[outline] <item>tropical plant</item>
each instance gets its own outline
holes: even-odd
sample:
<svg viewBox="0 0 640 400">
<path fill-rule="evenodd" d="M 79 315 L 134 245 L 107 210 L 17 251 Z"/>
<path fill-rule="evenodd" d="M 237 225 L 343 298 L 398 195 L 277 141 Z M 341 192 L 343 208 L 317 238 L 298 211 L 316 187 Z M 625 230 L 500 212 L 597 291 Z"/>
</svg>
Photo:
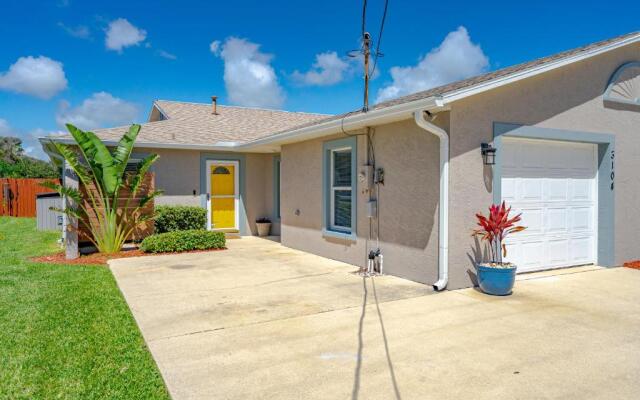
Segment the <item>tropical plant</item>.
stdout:
<svg viewBox="0 0 640 400">
<path fill-rule="evenodd" d="M 503 257 L 507 257 L 507 251 L 506 246 L 503 242 L 508 235 L 525 230 L 525 226 L 516 226 L 515 224 L 521 220 L 521 213 L 510 219 L 511 206 L 507 207 L 504 201 L 500 205 L 494 204 L 490 206 L 488 216 L 486 217 L 480 213 L 475 214 L 478 221 L 477 225 L 481 227 L 473 231 L 472 236 L 476 236 L 489 243 L 491 263 L 502 264 Z"/>
<path fill-rule="evenodd" d="M 89 230 L 92 242 L 100 252 L 108 254 L 118 252 L 126 240 L 130 238 L 135 229 L 143 223 L 153 218 L 153 213 L 142 213 L 144 207 L 162 192 L 154 191 L 142 196 L 138 196 L 144 176 L 158 157 L 157 153 L 147 156 L 137 164 L 135 172 L 127 172 L 126 168 L 141 126 L 134 123 L 111 152 L 94 133 L 83 131 L 68 123 L 67 127 L 77 145 L 68 145 L 52 141 L 53 146 L 75 173 L 84 187 L 84 196 L 80 190 L 52 182 L 48 182 L 44 185 L 73 200 L 76 205 L 63 209 L 53 209 L 76 219 Z M 128 197 L 120 197 L 124 193 Z"/>
</svg>

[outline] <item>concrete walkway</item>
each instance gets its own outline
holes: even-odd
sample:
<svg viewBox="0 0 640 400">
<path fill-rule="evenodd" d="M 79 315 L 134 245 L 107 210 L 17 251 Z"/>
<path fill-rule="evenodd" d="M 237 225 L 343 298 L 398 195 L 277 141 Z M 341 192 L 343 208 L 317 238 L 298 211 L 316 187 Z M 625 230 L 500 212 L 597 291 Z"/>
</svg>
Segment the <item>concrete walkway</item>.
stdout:
<svg viewBox="0 0 640 400">
<path fill-rule="evenodd" d="M 230 241 L 228 251 L 114 260 L 110 264 L 174 399 L 467 399 L 635 399 L 640 397 L 640 271 L 627 269 L 576 269 L 557 274 L 528 275 L 518 282 L 514 295 L 501 298 L 487 296 L 471 289 L 434 294 L 429 287 L 388 276 L 365 280 L 354 273 L 355 267 L 282 247 L 277 243 L 253 237 Z"/>
</svg>

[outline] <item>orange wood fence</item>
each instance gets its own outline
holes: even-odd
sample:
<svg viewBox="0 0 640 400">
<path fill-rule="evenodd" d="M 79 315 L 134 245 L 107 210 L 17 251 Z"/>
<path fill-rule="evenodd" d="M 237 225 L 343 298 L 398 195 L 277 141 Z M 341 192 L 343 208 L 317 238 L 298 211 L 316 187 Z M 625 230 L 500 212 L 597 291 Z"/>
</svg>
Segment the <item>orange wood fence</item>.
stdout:
<svg viewBox="0 0 640 400">
<path fill-rule="evenodd" d="M 137 197 L 133 199 L 129 205 L 129 210 L 137 207 L 141 198 L 154 190 L 155 186 L 155 178 L 153 173 L 149 172 L 145 176 L 137 193 Z M 147 221 L 134 230 L 131 239 L 136 240 L 141 240 L 148 236 L 154 232 L 154 225 L 153 221 Z M 85 208 L 89 209 L 92 208 L 91 204 L 86 193 L 88 188 L 96 197 L 98 194 L 94 186 L 86 187 L 81 184 L 80 190 L 83 195 Z M 79 242 L 88 242 L 91 234 L 84 223 L 79 223 Z M 118 201 L 120 207 L 124 207 L 127 199 L 130 193 L 126 187 L 120 191 L 120 197 Z M 146 204 L 141 213 L 145 215 L 153 213 L 154 209 L 154 201 L 152 200 Z M 93 215 L 90 221 L 95 224 L 97 221 Z"/>
<path fill-rule="evenodd" d="M 36 195 L 40 193 L 47 193 L 54 192 L 53 190 L 40 186 L 41 183 L 47 181 L 54 181 L 59 183 L 59 180 L 55 179 L 17 178 L 0 178 L 0 215 L 4 216 L 21 217 L 36 217 Z"/>
</svg>

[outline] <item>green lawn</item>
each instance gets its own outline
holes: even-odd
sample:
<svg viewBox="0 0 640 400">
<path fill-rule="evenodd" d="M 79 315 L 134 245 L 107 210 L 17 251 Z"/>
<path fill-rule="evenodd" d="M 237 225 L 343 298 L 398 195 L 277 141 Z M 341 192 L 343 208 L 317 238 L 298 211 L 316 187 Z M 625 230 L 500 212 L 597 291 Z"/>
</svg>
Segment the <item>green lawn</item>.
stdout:
<svg viewBox="0 0 640 400">
<path fill-rule="evenodd" d="M 34 219 L 0 217 L 0 399 L 169 399 L 162 379 L 109 269 L 101 266 L 62 266 L 29 262 L 26 258 L 56 251 L 57 232 L 36 232 Z"/>
</svg>

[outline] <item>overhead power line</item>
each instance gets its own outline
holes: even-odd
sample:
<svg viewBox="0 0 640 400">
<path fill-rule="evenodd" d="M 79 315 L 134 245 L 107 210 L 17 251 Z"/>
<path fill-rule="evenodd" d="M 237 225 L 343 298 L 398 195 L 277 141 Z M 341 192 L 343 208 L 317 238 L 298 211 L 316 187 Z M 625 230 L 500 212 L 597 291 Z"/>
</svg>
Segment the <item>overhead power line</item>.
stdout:
<svg viewBox="0 0 640 400">
<path fill-rule="evenodd" d="M 376 44 L 376 50 L 374 56 L 373 69 L 372 67 L 371 77 L 373 77 L 377 65 L 378 57 L 383 56 L 380 52 L 380 47 L 386 19 L 389 1 L 385 0 L 385 4 L 383 14 L 381 21 L 378 37 Z"/>
</svg>

